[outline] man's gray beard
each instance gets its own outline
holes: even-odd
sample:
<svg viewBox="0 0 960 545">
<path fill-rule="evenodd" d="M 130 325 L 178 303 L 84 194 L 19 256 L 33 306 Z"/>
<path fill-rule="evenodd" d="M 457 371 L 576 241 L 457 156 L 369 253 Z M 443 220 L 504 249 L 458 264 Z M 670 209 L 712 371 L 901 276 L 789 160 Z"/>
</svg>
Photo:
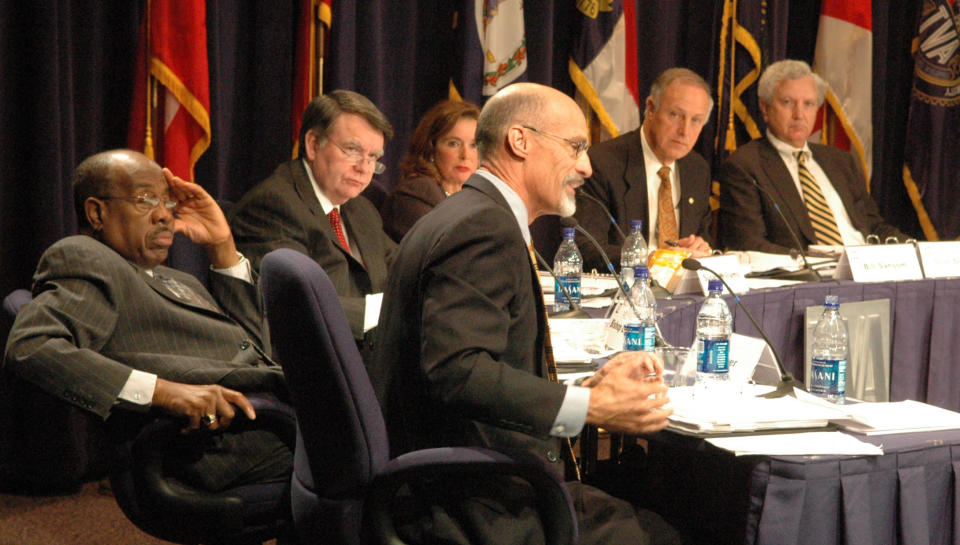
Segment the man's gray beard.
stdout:
<svg viewBox="0 0 960 545">
<path fill-rule="evenodd" d="M 563 197 L 560 202 L 559 211 L 559 217 L 569 217 L 573 216 L 576 210 L 576 201 L 575 196 L 568 195 L 564 189 Z"/>
</svg>

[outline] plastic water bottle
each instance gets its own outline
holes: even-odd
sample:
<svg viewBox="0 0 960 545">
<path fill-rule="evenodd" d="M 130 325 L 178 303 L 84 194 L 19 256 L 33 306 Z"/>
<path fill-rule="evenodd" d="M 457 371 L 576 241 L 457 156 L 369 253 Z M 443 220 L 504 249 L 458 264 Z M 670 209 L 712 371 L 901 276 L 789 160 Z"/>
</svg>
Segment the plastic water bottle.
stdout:
<svg viewBox="0 0 960 545">
<path fill-rule="evenodd" d="M 555 283 L 554 300 L 554 312 L 563 312 L 571 310 L 571 305 L 558 283 L 562 282 L 570 296 L 575 307 L 579 307 L 581 300 L 582 257 L 574 241 L 575 233 L 575 228 L 563 228 L 563 240 L 555 256 L 554 263 L 554 271 L 558 279 Z"/>
<path fill-rule="evenodd" d="M 719 279 L 711 279 L 708 285 L 709 293 L 697 317 L 696 337 L 697 357 L 697 390 L 709 395 L 726 393 L 729 382 L 729 342 L 732 331 L 732 315 L 726 303 L 721 297 L 723 285 Z"/>
<path fill-rule="evenodd" d="M 814 329 L 811 350 L 812 356 L 811 369 L 810 392 L 829 401 L 839 404 L 845 404 L 846 370 L 849 352 L 848 333 L 839 312 L 839 304 L 837 295 L 828 295 L 825 300 L 824 311 Z"/>
<path fill-rule="evenodd" d="M 643 229 L 643 220 L 631 220 L 630 225 L 630 233 L 624 241 L 621 250 L 621 274 L 626 282 L 629 271 L 638 266 L 647 266 L 648 247 L 642 233 Z M 624 287 L 628 289 L 632 282 Z"/>
<path fill-rule="evenodd" d="M 635 281 L 630 293 L 639 316 L 632 314 L 625 327 L 624 342 L 624 350 L 640 350 L 648 352 L 654 352 L 656 343 L 656 310 L 657 302 L 649 286 L 649 272 L 647 266 L 637 266 L 633 268 Z"/>
</svg>

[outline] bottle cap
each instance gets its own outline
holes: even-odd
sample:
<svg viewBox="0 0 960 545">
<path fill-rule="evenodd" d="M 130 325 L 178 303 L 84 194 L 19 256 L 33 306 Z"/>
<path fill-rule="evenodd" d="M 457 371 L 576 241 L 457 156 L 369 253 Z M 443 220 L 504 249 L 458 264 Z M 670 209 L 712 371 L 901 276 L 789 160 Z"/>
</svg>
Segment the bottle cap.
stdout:
<svg viewBox="0 0 960 545">
<path fill-rule="evenodd" d="M 649 279 L 649 271 L 648 267 L 644 266 L 634 266 L 634 278 Z"/>
<path fill-rule="evenodd" d="M 723 288 L 723 285 L 720 279 L 710 279 L 708 283 L 708 291 L 713 292 L 715 291 L 722 292 Z"/>
<path fill-rule="evenodd" d="M 575 236 L 575 228 L 571 227 L 564 227 L 562 230 L 562 234 L 563 238 L 574 238 Z"/>
<path fill-rule="evenodd" d="M 824 306 L 828 308 L 839 308 L 839 300 L 837 295 L 827 295 L 825 298 L 825 302 Z"/>
<path fill-rule="evenodd" d="M 630 222 L 630 228 L 631 232 L 640 230 L 641 232 L 643 228 L 643 220 L 639 219 L 632 219 Z"/>
</svg>

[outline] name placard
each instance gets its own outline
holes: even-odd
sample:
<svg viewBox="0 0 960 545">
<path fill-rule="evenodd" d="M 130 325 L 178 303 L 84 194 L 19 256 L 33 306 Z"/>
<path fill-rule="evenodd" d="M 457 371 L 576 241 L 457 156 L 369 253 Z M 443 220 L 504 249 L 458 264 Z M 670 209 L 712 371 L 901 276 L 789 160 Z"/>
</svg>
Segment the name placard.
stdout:
<svg viewBox="0 0 960 545">
<path fill-rule="evenodd" d="M 724 255 L 699 258 L 701 264 L 714 270 L 729 284 L 736 294 L 742 294 L 750 291 L 737 255 Z M 673 293 L 678 294 L 701 292 L 704 296 L 708 294 L 708 288 L 709 280 L 715 278 L 714 274 L 702 269 L 697 271 L 686 271 L 678 287 Z M 723 292 L 727 292 L 726 287 Z"/>
<path fill-rule="evenodd" d="M 960 277 L 960 241 L 943 241 L 941 242 L 918 242 L 918 248 L 925 278 Z"/>
<path fill-rule="evenodd" d="M 913 244 L 887 244 L 880 245 L 846 246 L 837 267 L 835 278 L 840 279 L 852 279 L 858 282 L 870 282 L 912 280 L 918 280 L 923 278 L 923 273 L 921 269 L 916 250 Z"/>
</svg>

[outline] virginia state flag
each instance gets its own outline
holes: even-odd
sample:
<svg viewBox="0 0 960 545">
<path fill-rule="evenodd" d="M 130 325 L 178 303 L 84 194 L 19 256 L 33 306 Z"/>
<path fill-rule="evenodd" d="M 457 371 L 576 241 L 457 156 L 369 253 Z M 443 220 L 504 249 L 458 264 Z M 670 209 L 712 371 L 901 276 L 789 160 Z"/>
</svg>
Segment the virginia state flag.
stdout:
<svg viewBox="0 0 960 545">
<path fill-rule="evenodd" d="M 579 33 L 575 39 L 569 64 L 570 75 L 578 91 L 597 115 L 598 119 L 612 138 L 634 129 L 640 124 L 637 60 L 636 22 L 634 0 L 576 0 L 577 8 L 583 16 Z"/>
<path fill-rule="evenodd" d="M 813 68 L 829 85 L 817 122 L 821 143 L 848 150 L 855 150 L 860 159 L 868 180 L 872 167 L 872 13 L 871 0 L 822 0 Z"/>
<path fill-rule="evenodd" d="M 149 0 L 147 18 L 141 31 L 128 141 L 130 149 L 141 150 L 184 179 L 193 180 L 193 168 L 197 160 L 209 146 L 211 139 L 209 77 L 208 71 L 205 2 L 189 0 Z"/>
<path fill-rule="evenodd" d="M 479 104 L 505 86 L 515 81 L 524 81 L 528 62 L 524 25 L 523 0 L 466 0 L 459 11 L 458 34 L 462 72 L 453 77 L 451 92 L 453 98 L 463 98 Z"/>
<path fill-rule="evenodd" d="M 960 38 L 956 24 L 960 11 L 953 0 L 924 0 L 916 37 L 912 47 L 915 64 L 904 157 L 903 178 L 927 240 L 950 240 L 960 238 L 960 201 L 957 197 L 960 168 L 960 102 L 960 76 L 955 68 L 960 64 Z"/>
</svg>

